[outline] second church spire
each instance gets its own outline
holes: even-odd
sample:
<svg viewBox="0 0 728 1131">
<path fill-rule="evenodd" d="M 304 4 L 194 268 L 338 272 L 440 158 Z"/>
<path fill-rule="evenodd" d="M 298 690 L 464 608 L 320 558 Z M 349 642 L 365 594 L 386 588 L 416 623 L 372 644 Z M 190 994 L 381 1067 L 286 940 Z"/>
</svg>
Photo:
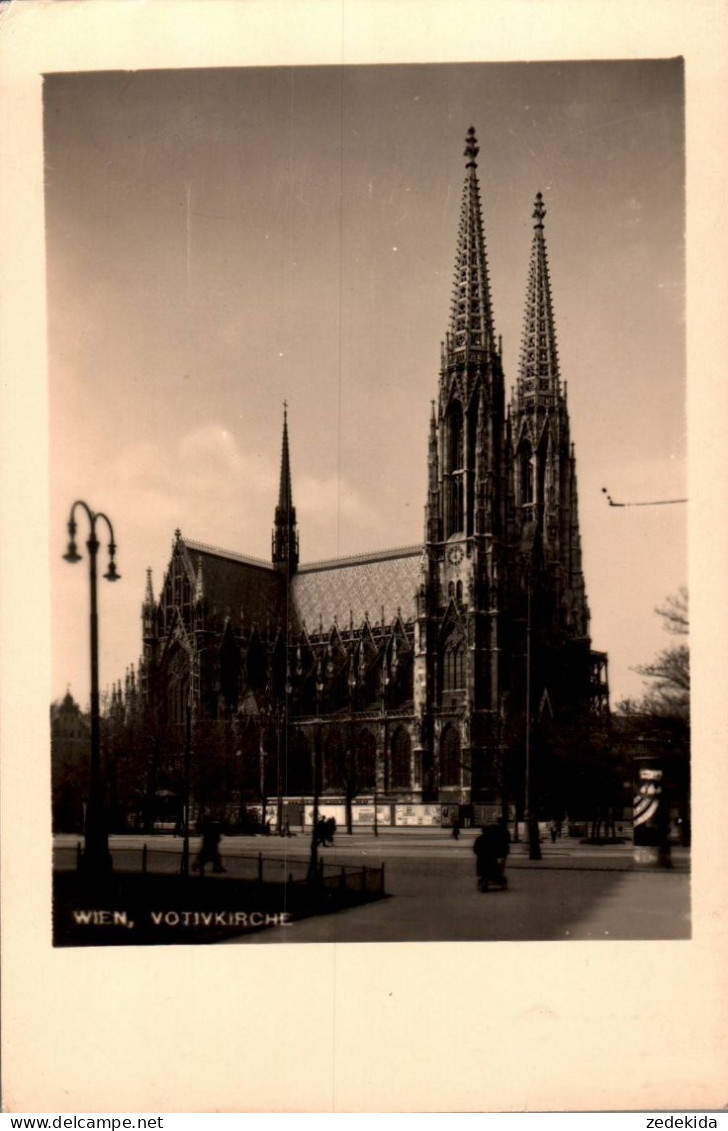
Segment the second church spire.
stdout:
<svg viewBox="0 0 728 1131">
<path fill-rule="evenodd" d="M 521 395 L 544 393 L 554 394 L 559 392 L 559 366 L 544 229 L 544 219 L 546 212 L 542 195 L 539 191 L 535 201 L 533 215 L 535 222 L 532 244 L 518 382 Z"/>
</svg>

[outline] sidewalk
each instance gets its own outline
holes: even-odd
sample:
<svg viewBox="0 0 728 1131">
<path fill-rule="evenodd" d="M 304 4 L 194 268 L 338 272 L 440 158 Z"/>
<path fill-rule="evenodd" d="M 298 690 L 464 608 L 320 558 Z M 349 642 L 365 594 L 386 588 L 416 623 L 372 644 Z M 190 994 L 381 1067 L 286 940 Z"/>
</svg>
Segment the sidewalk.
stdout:
<svg viewBox="0 0 728 1131">
<path fill-rule="evenodd" d="M 456 842 L 446 829 L 388 829 L 375 838 L 369 831 L 351 834 L 337 832 L 333 847 L 319 848 L 319 859 L 330 865 L 378 866 L 383 861 L 388 869 L 399 860 L 442 862 L 459 860 L 465 868 L 472 859 L 472 846 L 479 830 L 464 830 Z M 608 871 L 651 873 L 673 872 L 688 873 L 690 869 L 690 850 L 678 845 L 671 847 L 672 867 L 668 869 L 635 865 L 633 844 L 593 846 L 564 838 L 553 845 L 550 841 L 541 843 L 542 860 L 529 860 L 529 846 L 522 841 L 512 844 L 508 862 L 509 869 Z M 140 867 L 137 859 L 145 843 L 148 848 L 150 871 L 169 870 L 182 850 L 182 838 L 164 834 L 145 836 L 138 834 L 123 834 L 110 837 L 110 845 L 119 869 Z M 298 861 L 309 859 L 310 839 L 305 830 L 289 838 L 225 836 L 220 844 L 222 857 L 243 857 Z M 54 837 L 56 867 L 75 868 L 76 847 L 82 837 L 63 833 Z M 190 846 L 193 857 L 199 848 L 200 837 L 190 837 Z"/>
<path fill-rule="evenodd" d="M 478 893 L 472 862 L 452 859 L 446 867 L 414 868 L 414 861 L 387 864 L 387 888 L 391 898 L 367 906 L 297 922 L 284 929 L 265 931 L 255 938 L 256 945 L 305 943 L 386 942 L 504 942 L 644 940 L 674 940 L 691 938 L 689 877 L 686 872 L 555 867 L 525 860 L 507 868 L 508 890 Z M 229 940 L 230 945 L 243 944 L 254 940 L 243 938 Z"/>
</svg>

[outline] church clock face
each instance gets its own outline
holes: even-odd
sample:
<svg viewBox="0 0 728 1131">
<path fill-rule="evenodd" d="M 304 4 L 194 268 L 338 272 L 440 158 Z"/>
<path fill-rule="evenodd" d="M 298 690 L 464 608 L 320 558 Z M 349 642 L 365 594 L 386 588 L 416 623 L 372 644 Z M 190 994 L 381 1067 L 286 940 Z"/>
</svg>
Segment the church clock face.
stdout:
<svg viewBox="0 0 728 1131">
<path fill-rule="evenodd" d="M 463 558 L 463 549 L 459 546 L 453 546 L 448 551 L 447 557 L 449 562 L 454 565 L 459 565 Z"/>
</svg>

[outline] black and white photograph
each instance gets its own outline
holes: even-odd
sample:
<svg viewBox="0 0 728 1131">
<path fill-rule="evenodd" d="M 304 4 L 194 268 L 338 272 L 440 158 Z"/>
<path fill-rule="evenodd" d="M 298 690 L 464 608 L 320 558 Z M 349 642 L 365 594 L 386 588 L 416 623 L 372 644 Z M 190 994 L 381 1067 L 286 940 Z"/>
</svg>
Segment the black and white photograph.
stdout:
<svg viewBox="0 0 728 1131">
<path fill-rule="evenodd" d="M 339 0 L 3 5 L 0 0 L 0 216 L 0 533 L 0 688 L 4 1110 L 16 1112 L 556 1112 L 713 1111 L 725 1077 L 725 708 L 723 392 L 724 200 L 722 14 L 697 21 L 682 0 L 582 4 Z"/>
<path fill-rule="evenodd" d="M 684 271 L 684 73 L 681 59 L 644 61 L 221 69 L 49 75 L 43 83 L 52 519 L 60 541 L 53 562 L 52 800 L 55 945 L 689 938 L 690 932 L 689 652 L 686 553 Z"/>
</svg>

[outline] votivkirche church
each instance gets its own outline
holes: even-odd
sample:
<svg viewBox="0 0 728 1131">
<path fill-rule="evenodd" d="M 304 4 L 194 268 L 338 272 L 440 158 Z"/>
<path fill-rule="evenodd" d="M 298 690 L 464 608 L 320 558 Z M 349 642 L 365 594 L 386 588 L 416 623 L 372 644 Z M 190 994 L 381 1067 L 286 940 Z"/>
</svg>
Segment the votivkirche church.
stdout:
<svg viewBox="0 0 728 1131">
<path fill-rule="evenodd" d="M 536 197 L 519 371 L 507 405 L 500 343 L 493 320 L 477 166 L 478 146 L 473 128 L 469 129 L 450 315 L 433 392 L 427 461 L 423 471 L 424 528 L 422 544 L 318 562 L 300 560 L 288 418 L 284 411 L 279 493 L 273 521 L 271 561 L 263 561 L 196 542 L 177 532 L 161 591 L 155 599 L 150 571 L 142 610 L 143 642 L 139 688 L 143 701 L 171 726 L 183 729 L 189 712 L 197 729 L 206 722 L 228 727 L 240 767 L 237 799 L 258 799 L 262 791 L 290 800 L 370 801 L 430 806 L 522 804 L 525 734 L 537 718 L 547 715 L 552 728 L 565 718 L 604 717 L 608 709 L 605 654 L 592 651 L 580 543 L 575 455 L 558 358 L 544 228 L 545 209 L 540 192 Z"/>
</svg>

